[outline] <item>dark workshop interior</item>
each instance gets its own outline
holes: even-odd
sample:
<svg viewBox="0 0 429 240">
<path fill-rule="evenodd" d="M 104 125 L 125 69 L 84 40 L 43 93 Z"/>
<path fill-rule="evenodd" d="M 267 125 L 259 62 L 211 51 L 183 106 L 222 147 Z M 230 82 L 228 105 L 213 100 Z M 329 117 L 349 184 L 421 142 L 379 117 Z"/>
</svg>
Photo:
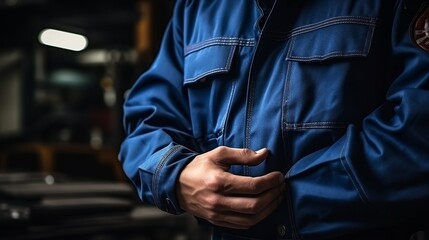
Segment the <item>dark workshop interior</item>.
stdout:
<svg viewBox="0 0 429 240">
<path fill-rule="evenodd" d="M 0 0 L 0 118 L 0 239 L 5 240 L 72 240 L 200 240 L 209 239 L 208 230 L 197 226 L 196 218 L 186 214 L 175 216 L 163 212 L 139 201 L 133 187 L 124 175 L 117 158 L 119 147 L 124 136 L 122 125 L 122 107 L 127 91 L 142 72 L 148 68 L 156 55 L 166 24 L 171 16 L 174 0 L 106 0 L 102 1 L 72 0 Z M 66 46 L 55 45 L 51 39 L 64 39 L 69 37 L 75 39 Z M 415 240 L 428 239 L 428 233 L 420 232 L 410 239 Z"/>
<path fill-rule="evenodd" d="M 109 0 L 103 1 L 63 0 L 0 0 L 0 28 L 2 32 L 0 41 L 0 239 L 86 239 L 90 240 L 137 239 L 204 239 L 206 233 L 196 228 L 195 218 L 185 215 L 173 216 L 139 202 L 131 185 L 124 176 L 117 159 L 118 149 L 123 137 L 122 122 L 122 105 L 125 94 L 136 79 L 151 63 L 159 47 L 160 40 L 171 13 L 173 0 Z M 71 43 L 79 46 L 58 46 L 48 40 L 64 38 L 60 35 L 49 38 L 49 34 L 62 34 L 67 37 L 76 37 Z"/>
</svg>

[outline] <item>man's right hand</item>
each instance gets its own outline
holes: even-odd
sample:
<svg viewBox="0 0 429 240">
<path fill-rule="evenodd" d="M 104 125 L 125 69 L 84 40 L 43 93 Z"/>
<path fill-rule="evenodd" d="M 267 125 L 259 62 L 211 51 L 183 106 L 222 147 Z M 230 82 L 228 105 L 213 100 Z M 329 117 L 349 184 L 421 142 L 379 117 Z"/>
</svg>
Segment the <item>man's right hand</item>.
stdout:
<svg viewBox="0 0 429 240">
<path fill-rule="evenodd" d="M 211 151 L 199 155 L 184 168 L 180 175 L 177 185 L 177 193 L 180 205 L 182 209 L 195 216 L 205 219 L 215 225 L 224 227 L 240 229 L 246 229 L 256 224 L 265 218 L 276 209 L 282 200 L 284 191 L 284 175 L 280 172 L 272 172 L 259 177 L 240 176 L 229 173 L 228 170 L 231 165 L 256 165 L 264 161 L 268 154 L 268 150 L 264 148 L 256 152 L 248 149 L 242 149 L 223 147 L 219 147 Z"/>
</svg>

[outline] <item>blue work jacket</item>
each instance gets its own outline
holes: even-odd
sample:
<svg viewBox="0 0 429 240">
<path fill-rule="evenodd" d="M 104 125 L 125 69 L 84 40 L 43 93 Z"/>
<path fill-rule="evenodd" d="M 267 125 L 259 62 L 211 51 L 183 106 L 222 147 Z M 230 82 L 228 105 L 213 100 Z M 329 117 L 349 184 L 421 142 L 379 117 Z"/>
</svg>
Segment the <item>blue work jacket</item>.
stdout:
<svg viewBox="0 0 429 240">
<path fill-rule="evenodd" d="M 271 0 L 177 0 L 172 18 L 166 30 L 161 49 L 151 68 L 139 78 L 131 89 L 124 105 L 124 123 L 126 134 L 119 156 L 125 172 L 135 186 L 142 200 L 170 213 L 179 214 L 183 212 L 178 203 L 175 186 L 181 171 L 195 156 L 221 146 L 255 149 L 268 148 L 271 152 L 264 162 L 256 166 L 232 166 L 230 171 L 238 175 L 259 176 L 276 170 L 285 174 L 286 188 L 282 205 L 265 220 L 248 230 L 236 230 L 214 227 L 214 239 L 401 239 L 407 225 L 417 226 L 421 218 L 429 219 L 429 75 L 428 26 L 421 25 L 427 15 L 428 2 L 423 0 Z"/>
</svg>

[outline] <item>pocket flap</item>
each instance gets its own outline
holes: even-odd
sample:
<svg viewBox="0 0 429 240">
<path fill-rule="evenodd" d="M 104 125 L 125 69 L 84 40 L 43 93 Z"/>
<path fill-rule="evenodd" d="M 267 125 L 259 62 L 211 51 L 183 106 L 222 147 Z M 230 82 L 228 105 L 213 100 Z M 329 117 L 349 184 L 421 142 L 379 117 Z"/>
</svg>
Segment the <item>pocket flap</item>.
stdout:
<svg viewBox="0 0 429 240">
<path fill-rule="evenodd" d="M 220 73 L 227 73 L 230 69 L 236 47 L 235 45 L 212 45 L 197 50 L 189 53 L 185 56 L 184 65 L 184 84 L 195 82 L 209 75 Z"/>
<path fill-rule="evenodd" d="M 310 26 L 306 26 L 296 29 L 291 34 L 291 44 L 287 56 L 285 60 L 306 62 L 321 61 L 327 60 L 331 58 L 335 58 L 359 56 L 367 56 L 371 45 L 372 37 L 376 23 L 376 19 L 369 17 L 338 17 L 317 23 Z"/>
</svg>

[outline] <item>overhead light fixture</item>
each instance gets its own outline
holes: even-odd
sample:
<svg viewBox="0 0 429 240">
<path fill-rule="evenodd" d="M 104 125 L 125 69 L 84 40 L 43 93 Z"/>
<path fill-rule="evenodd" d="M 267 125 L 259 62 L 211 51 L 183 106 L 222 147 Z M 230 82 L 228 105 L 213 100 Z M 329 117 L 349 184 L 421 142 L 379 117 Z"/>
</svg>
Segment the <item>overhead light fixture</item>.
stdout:
<svg viewBox="0 0 429 240">
<path fill-rule="evenodd" d="M 39 36 L 39 40 L 42 44 L 46 45 L 60 48 L 75 51 L 81 51 L 85 49 L 88 45 L 88 41 L 86 37 L 82 35 L 53 29 L 45 29 L 40 32 Z"/>
</svg>

